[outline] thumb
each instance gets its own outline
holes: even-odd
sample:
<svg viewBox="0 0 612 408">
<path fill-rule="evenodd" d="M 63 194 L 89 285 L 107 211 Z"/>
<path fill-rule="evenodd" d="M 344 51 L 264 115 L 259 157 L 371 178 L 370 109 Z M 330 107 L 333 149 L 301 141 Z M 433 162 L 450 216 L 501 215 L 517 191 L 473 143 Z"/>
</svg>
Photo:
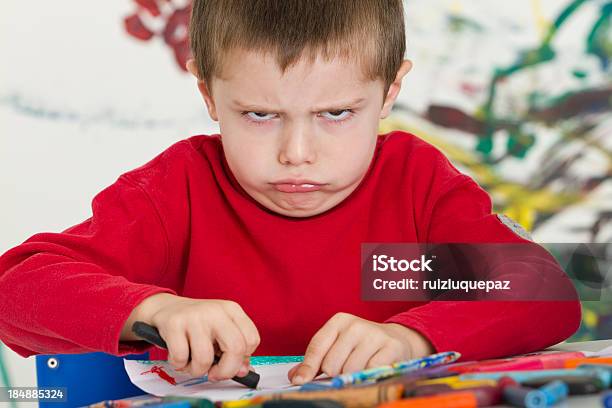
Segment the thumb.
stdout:
<svg viewBox="0 0 612 408">
<path fill-rule="evenodd" d="M 317 373 L 317 369 L 311 366 L 306 363 L 302 363 L 293 368 L 293 376 L 290 371 L 291 382 L 296 385 L 301 385 L 314 379 Z"/>
</svg>

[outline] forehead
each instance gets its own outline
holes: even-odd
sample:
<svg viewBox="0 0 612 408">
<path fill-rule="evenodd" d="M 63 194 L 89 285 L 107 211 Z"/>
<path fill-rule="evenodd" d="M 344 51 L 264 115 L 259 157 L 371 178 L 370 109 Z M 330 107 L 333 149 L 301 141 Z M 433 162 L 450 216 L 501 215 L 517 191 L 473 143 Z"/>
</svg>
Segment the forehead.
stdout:
<svg viewBox="0 0 612 408">
<path fill-rule="evenodd" d="M 301 102 L 310 103 L 322 100 L 335 100 L 339 98 L 363 97 L 369 92 L 376 92 L 384 86 L 382 80 L 373 81 L 365 77 L 361 62 L 338 57 L 327 60 L 321 55 L 317 55 L 314 59 L 304 56 L 300 57 L 296 63 L 282 71 L 273 54 L 244 50 L 236 50 L 224 55 L 220 74 L 213 79 L 213 92 L 228 94 L 233 97 L 242 96 L 246 97 L 257 96 L 264 98 L 270 103 L 280 103 L 290 101 L 295 104 Z"/>
</svg>

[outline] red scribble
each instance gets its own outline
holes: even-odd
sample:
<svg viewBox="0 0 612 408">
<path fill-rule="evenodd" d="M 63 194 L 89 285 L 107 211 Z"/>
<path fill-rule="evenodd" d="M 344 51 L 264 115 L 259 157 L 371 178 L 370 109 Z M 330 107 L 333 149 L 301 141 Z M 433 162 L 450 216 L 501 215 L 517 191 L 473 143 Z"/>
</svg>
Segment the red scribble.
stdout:
<svg viewBox="0 0 612 408">
<path fill-rule="evenodd" d="M 140 18 L 136 13 L 125 18 L 124 21 L 125 27 L 128 33 L 134 37 L 140 40 L 146 41 L 151 39 L 155 34 L 145 26 Z"/>
<path fill-rule="evenodd" d="M 472 96 L 482 91 L 482 87 L 478 86 L 478 85 L 466 82 L 462 82 L 460 85 L 461 89 L 462 92 L 471 96 Z"/>
<path fill-rule="evenodd" d="M 149 373 L 153 373 L 158 375 L 161 378 L 169 383 L 173 385 L 176 385 L 176 381 L 174 378 L 164 371 L 164 369 L 160 366 L 155 365 L 148 371 L 142 372 L 141 375 Z"/>
<path fill-rule="evenodd" d="M 159 7 L 156 2 L 155 0 L 134 0 L 137 4 L 148 11 L 151 15 L 156 17 L 160 15 L 161 13 Z"/>
<path fill-rule="evenodd" d="M 186 72 L 186 62 L 191 56 L 189 44 L 188 31 L 189 20 L 191 11 L 191 1 L 184 7 L 176 6 L 172 0 L 132 0 L 136 5 L 136 11 L 128 16 L 124 18 L 124 27 L 129 35 L 142 41 L 148 41 L 156 37 L 163 39 L 164 43 L 172 49 L 175 60 L 180 69 Z M 151 25 L 157 27 L 152 29 Z"/>
</svg>

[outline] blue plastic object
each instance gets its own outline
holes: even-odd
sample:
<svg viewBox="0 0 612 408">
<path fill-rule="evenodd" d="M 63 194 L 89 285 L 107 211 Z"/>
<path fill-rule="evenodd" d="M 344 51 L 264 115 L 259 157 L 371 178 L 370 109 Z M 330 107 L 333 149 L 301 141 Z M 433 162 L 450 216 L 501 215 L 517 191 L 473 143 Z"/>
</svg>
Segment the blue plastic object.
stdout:
<svg viewBox="0 0 612 408">
<path fill-rule="evenodd" d="M 40 402 L 39 408 L 78 407 L 106 400 L 125 398 L 145 394 L 131 383 L 124 368 L 123 357 L 118 357 L 102 353 L 89 353 L 85 354 L 74 354 L 40 355 L 36 356 L 37 387 L 65 387 L 67 399 L 65 403 L 51 402 Z M 147 353 L 137 355 L 131 355 L 124 358 L 130 359 L 145 360 L 149 358 Z"/>
</svg>

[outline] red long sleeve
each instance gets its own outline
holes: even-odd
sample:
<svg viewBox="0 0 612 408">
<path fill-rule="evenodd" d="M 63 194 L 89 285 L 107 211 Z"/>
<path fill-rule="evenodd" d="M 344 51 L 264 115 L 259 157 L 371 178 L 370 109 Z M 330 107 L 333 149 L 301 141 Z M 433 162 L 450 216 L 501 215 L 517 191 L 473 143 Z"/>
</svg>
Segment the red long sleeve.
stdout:
<svg viewBox="0 0 612 408">
<path fill-rule="evenodd" d="M 21 245 L 7 252 L 0 260 L 0 294 L 0 332 L 3 342 L 24 356 L 35 353 L 103 351 L 114 354 L 142 351 L 142 347 L 130 347 L 117 341 L 123 324 L 132 309 L 147 296 L 167 290 L 154 285 L 163 273 L 167 251 L 159 218 L 145 194 L 125 177 L 99 194 L 93 201 L 93 217 L 61 234 L 46 233 L 36 234 Z"/>
<path fill-rule="evenodd" d="M 571 335 L 578 325 L 580 307 L 578 301 L 558 302 L 370 302 L 360 299 L 360 249 L 363 242 L 514 242 L 519 239 L 491 213 L 490 198 L 472 180 L 461 174 L 434 147 L 403 131 L 379 136 L 375 156 L 361 184 L 345 201 L 321 215 L 302 219 L 285 217 L 266 210 L 242 190 L 227 167 L 219 137 L 196 136 L 175 144 L 147 164 L 124 175 L 94 198 L 91 218 L 61 233 L 39 233 L 0 257 L 0 339 L 23 356 L 38 353 L 104 351 L 115 354 L 141 350 L 133 345 L 119 344 L 120 330 L 133 308 L 145 298 L 162 290 L 194 298 L 231 299 L 240 304 L 257 326 L 262 340 L 256 354 L 302 354 L 315 331 L 337 312 L 347 312 L 369 320 L 398 322 L 423 332 L 438 350 L 458 350 L 467 358 L 488 357 L 531 351 L 556 343 Z M 527 264 L 537 276 L 547 259 Z M 163 358 L 165 354 L 155 348 L 153 358 Z"/>
</svg>

